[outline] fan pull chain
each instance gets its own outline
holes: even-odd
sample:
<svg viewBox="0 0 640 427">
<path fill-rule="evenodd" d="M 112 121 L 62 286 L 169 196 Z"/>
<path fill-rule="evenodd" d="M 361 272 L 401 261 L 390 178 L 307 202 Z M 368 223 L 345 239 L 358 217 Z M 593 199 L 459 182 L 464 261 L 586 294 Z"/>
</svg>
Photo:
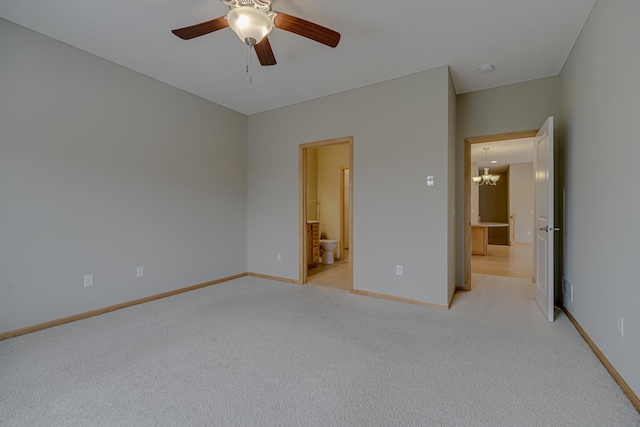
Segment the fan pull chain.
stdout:
<svg viewBox="0 0 640 427">
<path fill-rule="evenodd" d="M 252 83 L 251 62 L 251 47 L 253 47 L 249 44 L 247 44 L 247 60 L 246 71 L 248 75 L 249 73 L 249 79 L 251 85 Z"/>
</svg>

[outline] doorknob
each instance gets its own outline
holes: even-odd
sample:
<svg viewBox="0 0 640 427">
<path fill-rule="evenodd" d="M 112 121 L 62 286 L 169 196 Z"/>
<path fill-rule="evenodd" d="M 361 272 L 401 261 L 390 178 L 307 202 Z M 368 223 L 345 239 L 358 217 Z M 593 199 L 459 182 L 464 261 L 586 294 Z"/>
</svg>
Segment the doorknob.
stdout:
<svg viewBox="0 0 640 427">
<path fill-rule="evenodd" d="M 560 231 L 560 228 L 558 227 L 554 227 L 550 228 L 549 226 L 546 226 L 538 229 L 541 231 L 548 231 L 546 232 L 553 231 Z"/>
</svg>

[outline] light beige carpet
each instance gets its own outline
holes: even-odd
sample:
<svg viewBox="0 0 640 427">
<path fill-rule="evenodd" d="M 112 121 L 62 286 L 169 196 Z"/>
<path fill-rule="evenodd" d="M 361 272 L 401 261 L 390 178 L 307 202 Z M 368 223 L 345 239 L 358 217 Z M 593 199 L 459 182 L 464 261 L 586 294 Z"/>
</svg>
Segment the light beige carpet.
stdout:
<svg viewBox="0 0 640 427">
<path fill-rule="evenodd" d="M 526 280 L 476 276 L 474 291 L 457 295 L 451 310 L 445 311 L 349 294 L 344 291 L 320 287 L 293 285 L 249 277 L 0 342 L 0 426 L 624 426 L 640 426 L 640 416 L 562 312 L 554 324 L 546 321 L 534 301 L 532 283 Z"/>
</svg>

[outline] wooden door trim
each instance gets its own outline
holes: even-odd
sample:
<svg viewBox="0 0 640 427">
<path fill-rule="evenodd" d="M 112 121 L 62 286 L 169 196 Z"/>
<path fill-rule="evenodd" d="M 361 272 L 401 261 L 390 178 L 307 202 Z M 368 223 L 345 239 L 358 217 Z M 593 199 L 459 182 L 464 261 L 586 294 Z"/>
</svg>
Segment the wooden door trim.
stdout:
<svg viewBox="0 0 640 427">
<path fill-rule="evenodd" d="M 299 144 L 299 242 L 299 283 L 303 284 L 307 283 L 307 244 L 306 240 L 307 194 L 307 150 L 331 145 L 348 144 L 349 150 L 349 163 L 348 167 L 350 171 L 349 178 L 349 185 L 350 189 L 349 200 L 350 207 L 349 212 L 349 240 L 350 244 L 349 255 L 349 274 L 351 279 L 349 283 L 349 291 L 353 293 L 353 252 L 352 248 L 353 244 L 353 136 L 337 138 Z"/>
<path fill-rule="evenodd" d="M 344 177 L 344 173 L 346 169 L 350 171 L 349 166 L 341 166 L 340 171 L 340 255 L 340 259 L 344 259 L 345 243 L 344 217 L 344 211 L 345 207 L 344 198 L 344 184 L 345 186 Z"/>
<path fill-rule="evenodd" d="M 464 245 L 464 285 L 461 290 L 471 291 L 471 215 L 470 211 L 471 195 L 471 175 L 470 171 L 471 163 L 471 145 L 481 143 L 496 142 L 514 139 L 519 139 L 536 137 L 538 130 L 530 130 L 482 136 L 465 138 L 465 145 L 464 162 L 465 166 L 464 173 Z"/>
</svg>

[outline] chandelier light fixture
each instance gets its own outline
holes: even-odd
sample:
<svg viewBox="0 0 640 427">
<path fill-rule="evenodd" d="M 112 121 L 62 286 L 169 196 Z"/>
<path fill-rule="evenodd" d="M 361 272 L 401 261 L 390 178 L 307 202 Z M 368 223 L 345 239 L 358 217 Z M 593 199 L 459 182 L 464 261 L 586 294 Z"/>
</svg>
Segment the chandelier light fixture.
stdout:
<svg viewBox="0 0 640 427">
<path fill-rule="evenodd" d="M 484 167 L 484 173 L 480 176 L 473 176 L 471 180 L 479 186 L 484 185 L 491 185 L 495 186 L 501 175 L 493 175 L 489 173 L 489 167 Z M 485 164 L 488 165 L 488 153 L 489 147 L 485 147 Z"/>
</svg>

